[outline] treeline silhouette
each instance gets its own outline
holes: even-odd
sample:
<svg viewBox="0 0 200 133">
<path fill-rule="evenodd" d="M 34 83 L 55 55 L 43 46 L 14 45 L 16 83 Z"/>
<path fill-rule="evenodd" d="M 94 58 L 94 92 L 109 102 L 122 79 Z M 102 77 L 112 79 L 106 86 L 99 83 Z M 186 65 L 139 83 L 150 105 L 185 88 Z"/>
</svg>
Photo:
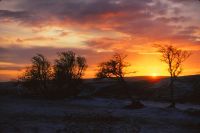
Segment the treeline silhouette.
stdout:
<svg viewBox="0 0 200 133">
<path fill-rule="evenodd" d="M 85 57 L 78 55 L 72 51 L 67 51 L 65 52 L 58 53 L 58 56 L 53 65 L 51 64 L 45 56 L 41 54 L 37 54 L 36 56 L 32 57 L 31 62 L 32 62 L 31 66 L 27 67 L 23 75 L 19 77 L 18 83 L 28 92 L 27 95 L 33 95 L 45 97 L 57 98 L 72 97 L 77 96 L 80 92 L 84 73 L 87 68 L 87 62 Z M 182 67 L 183 62 L 192 54 L 190 52 L 179 49 L 171 45 L 156 45 L 153 47 L 156 47 L 161 55 L 161 61 L 168 65 L 168 71 L 170 75 L 170 81 L 169 88 L 171 89 L 170 93 L 171 101 L 171 105 L 168 107 L 175 107 L 174 92 L 174 82 L 183 70 Z M 128 97 L 132 99 L 132 95 L 124 78 L 127 73 L 125 70 L 126 67 L 131 66 L 125 60 L 127 56 L 119 53 L 115 53 L 112 58 L 106 61 L 99 64 L 98 69 L 96 76 L 98 79 L 107 78 L 111 78 L 117 80 L 119 84 L 125 91 Z"/>
<path fill-rule="evenodd" d="M 76 55 L 73 51 L 66 51 L 68 52 L 64 52 L 58 53 L 58 59 L 56 59 L 54 65 L 52 65 L 44 55 L 40 54 L 38 54 L 31 59 L 32 65 L 26 68 L 26 70 L 22 76 L 20 76 L 18 82 L 28 91 L 26 91 L 29 95 L 42 96 L 56 98 L 60 98 L 70 96 L 74 96 L 78 94 L 80 90 L 79 87 L 82 81 L 82 77 L 87 67 L 86 60 L 84 57 Z"/>
<path fill-rule="evenodd" d="M 83 79 L 82 78 L 87 67 L 87 63 L 85 57 L 77 55 L 72 51 L 58 53 L 58 57 L 59 58 L 55 59 L 53 66 L 44 55 L 38 54 L 32 57 L 31 62 L 31 66 L 27 67 L 24 73 L 19 77 L 18 82 L 26 91 L 26 95 L 44 96 L 53 98 L 72 97 L 77 96 L 81 90 L 81 87 Z M 124 77 L 126 73 L 124 69 L 129 66 L 125 59 L 128 56 L 119 53 L 115 53 L 112 58 L 107 61 L 100 63 L 98 67 L 99 68 L 96 74 L 97 79 L 110 78 L 117 80 L 122 87 L 125 88 L 128 95 L 126 81 L 125 83 Z"/>
</svg>

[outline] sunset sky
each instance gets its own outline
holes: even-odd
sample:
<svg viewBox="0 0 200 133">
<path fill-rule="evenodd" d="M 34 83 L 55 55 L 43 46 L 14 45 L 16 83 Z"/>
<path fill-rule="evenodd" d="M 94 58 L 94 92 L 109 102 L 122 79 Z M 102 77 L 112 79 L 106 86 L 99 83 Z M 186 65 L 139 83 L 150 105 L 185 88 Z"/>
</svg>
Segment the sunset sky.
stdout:
<svg viewBox="0 0 200 133">
<path fill-rule="evenodd" d="M 160 61 L 160 56 L 152 46 L 155 44 L 170 44 L 182 49 L 193 52 L 191 56 L 184 64 L 184 70 L 182 75 L 200 74 L 200 1 L 196 0 L 0 0 L 0 81 L 3 81 L 16 78 L 21 73 L 25 66 L 29 65 L 31 57 L 38 53 L 43 53 L 53 64 L 58 52 L 72 50 L 78 54 L 86 57 L 89 66 L 85 74 L 86 78 L 94 77 L 98 64 L 103 61 L 111 57 L 116 52 L 124 53 L 128 55 L 127 60 L 131 65 L 128 71 L 136 71 L 138 72 L 127 76 L 162 75 L 168 75 L 167 66 Z"/>
</svg>

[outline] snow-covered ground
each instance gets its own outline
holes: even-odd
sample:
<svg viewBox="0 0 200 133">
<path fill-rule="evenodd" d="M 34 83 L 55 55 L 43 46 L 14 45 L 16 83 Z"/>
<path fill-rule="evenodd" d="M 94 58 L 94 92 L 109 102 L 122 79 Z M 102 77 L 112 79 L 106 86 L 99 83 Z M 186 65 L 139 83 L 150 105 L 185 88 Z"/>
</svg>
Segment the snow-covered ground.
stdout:
<svg viewBox="0 0 200 133">
<path fill-rule="evenodd" d="M 89 99 L 69 99 L 52 101 L 50 100 L 41 100 L 25 99 L 14 97 L 10 97 L 6 96 L 4 97 L 0 97 L 0 133 L 42 133 L 77 133 L 81 132 L 86 133 L 130 133 L 196 133 L 200 133 L 200 116 L 195 116 L 187 114 L 184 110 L 191 108 L 200 109 L 200 105 L 184 104 L 177 104 L 178 109 L 169 109 L 165 108 L 167 103 L 152 102 L 148 101 L 143 101 L 145 108 L 141 109 L 134 110 L 122 109 L 125 105 L 129 104 L 129 100 L 103 99 L 99 98 Z"/>
</svg>

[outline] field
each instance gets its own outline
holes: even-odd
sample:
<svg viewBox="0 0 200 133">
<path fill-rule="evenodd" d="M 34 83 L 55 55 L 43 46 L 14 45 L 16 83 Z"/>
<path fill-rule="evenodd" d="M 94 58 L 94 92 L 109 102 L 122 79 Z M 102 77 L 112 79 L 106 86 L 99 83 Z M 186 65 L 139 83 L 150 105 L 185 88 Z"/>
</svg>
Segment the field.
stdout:
<svg viewBox="0 0 200 133">
<path fill-rule="evenodd" d="M 59 99 L 55 100 L 36 98 L 29 98 L 20 96 L 16 88 L 9 83 L 1 84 L 2 92 L 1 90 L 0 105 L 0 132 L 3 133 L 80 133 L 111 133 L 182 133 L 200 133 L 200 105 L 195 103 L 179 103 L 175 109 L 165 108 L 169 104 L 164 100 L 153 100 L 143 99 L 141 102 L 146 106 L 141 109 L 124 109 L 125 106 L 130 104 L 130 100 L 126 98 L 119 98 L 115 95 L 114 97 L 108 95 L 104 96 L 102 92 L 105 88 L 107 83 L 112 83 L 109 81 L 95 82 L 91 80 L 87 80 L 87 86 L 90 86 L 93 93 L 89 93 L 87 89 L 82 93 L 80 97 L 74 98 Z M 152 82 L 149 88 L 157 86 L 163 82 L 160 81 Z M 102 97 L 97 96 L 97 92 L 101 90 Z M 89 97 L 85 94 L 94 94 Z M 139 79 L 139 82 L 144 82 L 144 80 Z M 138 87 L 142 87 L 138 83 Z M 97 88 L 94 90 L 94 85 Z M 145 96 L 141 94 L 140 96 Z M 4 89 L 7 88 L 7 91 Z"/>
</svg>

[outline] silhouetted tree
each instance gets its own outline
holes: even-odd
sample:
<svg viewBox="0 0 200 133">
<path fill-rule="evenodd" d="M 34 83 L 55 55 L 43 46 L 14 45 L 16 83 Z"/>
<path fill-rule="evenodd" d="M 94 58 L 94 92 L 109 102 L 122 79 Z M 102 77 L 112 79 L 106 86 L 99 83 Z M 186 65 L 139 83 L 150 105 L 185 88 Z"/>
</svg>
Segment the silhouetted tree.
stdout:
<svg viewBox="0 0 200 133">
<path fill-rule="evenodd" d="M 126 55 L 122 55 L 118 53 L 115 53 L 112 58 L 112 59 L 109 60 L 105 62 L 103 62 L 99 65 L 99 69 L 96 75 L 98 79 L 99 78 L 114 78 L 119 79 L 119 80 L 124 82 L 125 69 L 124 71 L 124 69 L 130 65 L 126 62 L 125 63 L 125 58 L 127 57 Z"/>
<path fill-rule="evenodd" d="M 111 59 L 107 61 L 100 63 L 98 71 L 96 74 L 96 77 L 100 79 L 104 78 L 108 78 L 117 79 L 119 81 L 120 85 L 122 85 L 126 92 L 129 98 L 131 98 L 131 96 L 129 92 L 128 86 L 124 79 L 125 73 L 126 75 L 125 68 L 129 66 L 129 65 L 125 60 L 125 59 L 127 56 L 122 54 L 116 53 L 115 53 Z"/>
<path fill-rule="evenodd" d="M 105 62 L 103 62 L 99 65 L 99 69 L 96 75 L 98 79 L 99 78 L 113 78 L 119 80 L 121 85 L 123 86 L 123 89 L 125 89 L 127 95 L 131 100 L 131 104 L 125 107 L 126 108 L 134 109 L 138 108 L 142 108 L 145 106 L 138 100 L 140 99 L 134 99 L 131 94 L 129 87 L 126 82 L 124 78 L 125 74 L 128 74 L 125 72 L 125 68 L 129 66 L 130 66 L 125 60 L 127 56 L 126 55 L 118 54 L 120 53 L 115 53 L 111 59 Z M 136 72 L 132 72 L 130 73 L 134 73 Z"/>
<path fill-rule="evenodd" d="M 45 57 L 41 54 L 37 54 L 36 56 L 32 57 L 32 61 L 31 59 L 32 64 L 31 66 L 26 68 L 25 72 L 19 79 L 19 80 L 21 84 L 28 88 L 39 89 L 42 91 L 44 91 L 47 87 L 47 80 L 48 82 L 51 78 L 52 74 L 50 62 L 48 61 L 46 57 Z"/>
<path fill-rule="evenodd" d="M 156 45 L 156 48 L 157 46 L 159 52 L 161 53 L 162 57 L 161 56 L 161 61 L 166 63 L 168 66 L 168 71 L 170 74 L 170 81 L 171 97 L 171 105 L 168 107 L 173 107 L 173 108 L 175 107 L 174 92 L 174 82 L 178 76 L 179 76 L 183 69 L 182 70 L 182 66 L 183 62 L 192 54 L 190 52 L 179 49 L 171 45 L 163 45 L 165 46 L 160 45 Z"/>
<path fill-rule="evenodd" d="M 64 86 L 66 87 L 64 88 L 72 91 L 73 88 L 75 92 L 75 87 L 81 82 L 82 76 L 83 76 L 85 71 L 87 67 L 86 63 L 86 59 L 84 57 L 78 56 L 72 51 L 69 51 L 65 52 L 58 53 L 59 58 L 55 60 L 54 70 L 55 74 L 54 79 L 55 77 L 56 84 L 63 87 Z"/>
</svg>

